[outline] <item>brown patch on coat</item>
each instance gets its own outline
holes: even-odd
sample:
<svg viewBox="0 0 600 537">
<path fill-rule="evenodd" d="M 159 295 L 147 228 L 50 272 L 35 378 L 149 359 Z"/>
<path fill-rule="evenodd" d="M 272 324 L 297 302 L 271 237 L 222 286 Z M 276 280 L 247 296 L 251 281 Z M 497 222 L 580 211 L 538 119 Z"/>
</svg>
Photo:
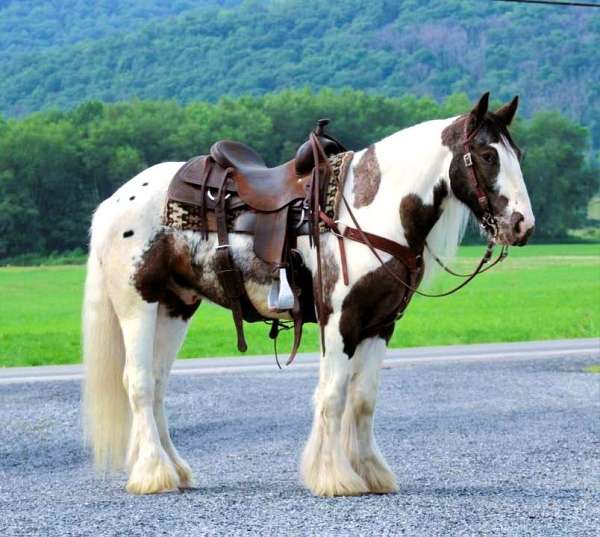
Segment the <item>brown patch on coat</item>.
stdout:
<svg viewBox="0 0 600 537">
<path fill-rule="evenodd" d="M 375 145 L 370 145 L 354 169 L 354 178 L 353 189 L 354 199 L 353 204 L 355 208 L 366 206 L 372 203 L 378 191 L 381 179 L 381 172 L 375 150 Z"/>
<path fill-rule="evenodd" d="M 192 304 L 184 302 L 177 293 L 178 290 L 194 290 L 200 293 L 195 286 L 197 275 L 192 266 L 190 253 L 185 245 L 176 244 L 174 236 L 170 233 L 158 233 L 142 256 L 133 279 L 136 288 L 144 300 L 148 302 L 159 302 L 167 307 L 170 317 L 180 317 L 185 320 L 189 319 L 200 305 L 200 299 Z"/>
<path fill-rule="evenodd" d="M 340 323 L 340 331 L 343 338 L 344 352 L 351 358 L 354 354 L 359 343 L 370 337 L 381 337 L 388 342 L 392 335 L 396 319 L 403 306 L 403 300 L 408 290 L 398 282 L 381 266 L 363 276 L 355 283 L 343 302 Z M 395 259 L 391 259 L 384 264 L 403 281 L 409 283 L 409 269 L 399 261 Z"/>
<path fill-rule="evenodd" d="M 444 199 L 448 194 L 448 189 L 446 183 L 441 179 L 435 186 L 433 192 L 433 205 L 424 204 L 421 198 L 416 194 L 410 194 L 406 196 L 401 200 L 400 209 L 400 216 L 406 239 L 409 245 L 414 251 L 419 252 L 423 250 L 426 238 L 441 215 L 441 205 Z"/>
<path fill-rule="evenodd" d="M 333 310 L 332 299 L 332 294 L 336 284 L 340 276 L 340 270 L 335 256 L 331 251 L 327 250 L 322 253 L 322 266 L 323 300 L 324 308 L 322 313 L 323 317 L 321 321 L 324 327 L 326 325 Z M 316 289 L 314 292 L 315 296 L 318 296 Z M 314 280 L 314 285 L 316 285 L 316 277 Z"/>
<path fill-rule="evenodd" d="M 183 238 L 177 236 L 175 231 L 162 231 L 153 239 L 143 255 L 134 277 L 134 285 L 145 301 L 152 302 L 160 302 L 168 307 L 170 315 L 187 319 L 195 312 L 200 302 L 191 303 L 195 297 L 206 298 L 212 302 L 226 308 L 230 306 L 228 297 L 219 280 L 217 259 L 215 255 L 203 256 L 206 260 L 202 266 L 193 264 L 198 252 L 192 252 Z M 233 259 L 233 265 L 239 271 L 242 282 L 269 286 L 273 278 L 272 267 L 254 254 L 250 245 L 248 249 L 236 250 Z M 248 296 L 244 294 L 241 298 L 245 319 L 252 322 L 258 319 Z M 195 247 L 214 251 L 214 244 L 201 241 Z"/>
<path fill-rule="evenodd" d="M 273 269 L 269 264 L 254 254 L 251 245 L 249 249 L 235 251 L 233 258 L 233 265 L 240 270 L 244 281 L 251 281 L 256 284 L 263 285 L 271 284 L 273 277 Z M 215 270 L 216 268 L 216 258 L 215 260 Z"/>
</svg>

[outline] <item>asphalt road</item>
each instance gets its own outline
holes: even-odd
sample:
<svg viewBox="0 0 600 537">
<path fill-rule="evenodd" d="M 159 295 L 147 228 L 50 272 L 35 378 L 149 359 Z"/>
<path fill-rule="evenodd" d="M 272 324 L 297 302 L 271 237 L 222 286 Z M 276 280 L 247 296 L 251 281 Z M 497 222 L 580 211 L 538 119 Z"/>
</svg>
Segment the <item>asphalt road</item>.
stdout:
<svg viewBox="0 0 600 537">
<path fill-rule="evenodd" d="M 197 490 L 137 498 L 124 493 L 124 475 L 98 481 L 80 441 L 80 370 L 76 367 L 0 371 L 0 536 L 43 535 L 413 535 L 418 536 L 489 535 L 600 536 L 600 376 L 582 371 L 588 365 L 600 362 L 600 340 L 501 346 L 479 346 L 392 352 L 383 375 L 375 429 L 378 441 L 401 485 L 399 494 L 328 499 L 314 498 L 298 484 L 297 461 L 311 424 L 310 398 L 318 375 L 313 356 L 301 357 L 299 365 L 279 372 L 262 357 L 244 361 L 180 361 L 169 390 L 168 403 L 173 439 L 196 472 Z"/>
</svg>

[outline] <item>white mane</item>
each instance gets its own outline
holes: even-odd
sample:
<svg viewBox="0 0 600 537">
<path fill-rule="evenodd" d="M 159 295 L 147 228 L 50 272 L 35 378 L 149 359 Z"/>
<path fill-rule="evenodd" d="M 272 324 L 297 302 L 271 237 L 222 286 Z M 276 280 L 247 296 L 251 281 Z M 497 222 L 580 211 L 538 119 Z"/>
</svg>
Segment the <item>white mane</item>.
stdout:
<svg viewBox="0 0 600 537">
<path fill-rule="evenodd" d="M 433 253 L 445 263 L 452 261 L 462 240 L 470 215 L 468 208 L 453 195 L 447 198 L 442 206 L 443 210 L 442 214 L 427 237 L 427 242 Z M 425 271 L 423 279 L 423 283 L 426 287 L 439 272 L 440 267 L 426 247 L 424 254 Z"/>
</svg>

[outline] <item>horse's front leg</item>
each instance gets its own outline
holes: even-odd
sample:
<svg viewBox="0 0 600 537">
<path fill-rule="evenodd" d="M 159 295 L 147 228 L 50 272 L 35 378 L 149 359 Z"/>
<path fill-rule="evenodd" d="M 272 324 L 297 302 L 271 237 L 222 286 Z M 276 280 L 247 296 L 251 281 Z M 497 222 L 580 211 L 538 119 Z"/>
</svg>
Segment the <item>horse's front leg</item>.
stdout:
<svg viewBox="0 0 600 537">
<path fill-rule="evenodd" d="M 369 338 L 359 344 L 352 359 L 352 374 L 346 406 L 343 418 L 342 432 L 344 448 L 355 471 L 363 478 L 371 492 L 378 493 L 385 493 L 398 491 L 398 487 L 394 476 L 379 450 L 374 435 L 373 427 L 375 406 L 378 389 L 380 368 L 385 354 L 386 344 L 382 338 Z"/>
<path fill-rule="evenodd" d="M 301 468 L 301 475 L 305 484 L 314 494 L 322 496 L 355 495 L 368 492 L 367 484 L 353 469 L 343 447 L 341 435 L 342 417 L 345 408 L 352 365 L 348 355 L 344 353 L 342 337 L 339 331 L 339 312 L 331 315 L 325 329 L 325 352 L 321 359 L 319 384 L 316 390 L 314 399 L 315 409 L 313 426 L 302 457 Z"/>
<path fill-rule="evenodd" d="M 180 481 L 174 465 L 162 445 L 154 414 L 156 382 L 153 370 L 154 344 L 158 305 L 144 302 L 138 297 L 130 297 L 126 308 L 116 312 L 119 317 L 126 351 L 126 362 L 123 381 L 128 394 L 132 415 L 132 425 L 129 449 L 127 460 L 130 468 L 130 474 L 127 486 L 128 491 L 135 494 L 145 494 L 162 492 L 176 489 L 179 485 Z"/>
</svg>

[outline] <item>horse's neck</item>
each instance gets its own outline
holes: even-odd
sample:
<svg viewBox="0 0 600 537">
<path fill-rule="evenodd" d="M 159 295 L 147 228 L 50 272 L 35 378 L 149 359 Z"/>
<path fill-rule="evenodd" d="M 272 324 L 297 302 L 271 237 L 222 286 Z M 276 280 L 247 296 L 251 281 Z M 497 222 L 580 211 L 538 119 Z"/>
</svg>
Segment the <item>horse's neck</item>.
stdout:
<svg viewBox="0 0 600 537">
<path fill-rule="evenodd" d="M 401 201 L 408 196 L 417 195 L 424 204 L 432 205 L 436 186 L 444 181 L 450 191 L 448 172 L 451 154 L 447 147 L 442 144 L 441 137 L 442 130 L 453 120 L 433 120 L 398 132 L 375 144 L 374 149 L 377 170 L 370 166 L 369 174 L 380 173 L 380 178 L 377 193 L 368 205 L 356 204 L 356 192 L 361 190 L 359 182 L 372 180 L 361 172 L 361 162 L 368 150 L 356 154 L 353 163 L 354 172 L 345 187 L 345 194 L 359 222 L 366 230 L 406 244 L 406 234 L 401 222 L 400 207 Z M 352 223 L 344 209 L 341 213 L 341 220 L 348 224 Z"/>
</svg>

